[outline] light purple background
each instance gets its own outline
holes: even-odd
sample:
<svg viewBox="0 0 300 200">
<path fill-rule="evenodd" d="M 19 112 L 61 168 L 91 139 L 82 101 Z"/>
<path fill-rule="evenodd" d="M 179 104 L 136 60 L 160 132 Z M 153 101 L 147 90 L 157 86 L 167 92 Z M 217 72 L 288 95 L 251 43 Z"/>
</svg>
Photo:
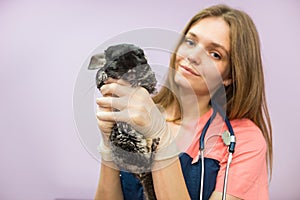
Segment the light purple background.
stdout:
<svg viewBox="0 0 300 200">
<path fill-rule="evenodd" d="M 174 30 L 180 32 L 191 17 L 202 8 L 222 1 L 179 0 L 165 1 L 119 1 L 115 0 L 99 1 L 36 1 L 31 0 L 25 1 L 5 0 L 0 2 L 0 89 L 1 93 L 0 128 L 0 200 L 51 200 L 56 198 L 93 199 L 99 175 L 99 163 L 88 154 L 79 140 L 73 119 L 72 98 L 75 81 L 82 64 L 96 47 L 106 40 L 125 31 L 145 27 L 155 27 Z M 300 100 L 299 85 L 300 66 L 299 62 L 300 44 L 300 2 L 296 0 L 269 1 L 232 0 L 223 2 L 231 6 L 242 9 L 249 13 L 255 22 L 261 36 L 267 95 L 274 133 L 274 170 L 270 188 L 271 199 L 300 199 L 299 182 L 300 178 L 299 169 L 300 165 L 299 146 L 299 104 Z"/>
</svg>

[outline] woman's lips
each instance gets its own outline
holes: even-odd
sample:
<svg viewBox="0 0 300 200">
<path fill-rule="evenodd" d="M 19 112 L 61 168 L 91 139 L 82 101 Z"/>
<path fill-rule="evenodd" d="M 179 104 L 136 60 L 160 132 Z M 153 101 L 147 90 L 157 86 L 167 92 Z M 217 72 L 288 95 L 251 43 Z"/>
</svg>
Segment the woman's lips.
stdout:
<svg viewBox="0 0 300 200">
<path fill-rule="evenodd" d="M 196 73 L 193 69 L 186 66 L 180 65 L 179 66 L 180 68 L 184 70 L 184 71 L 189 73 L 190 74 L 197 76 L 200 76 L 200 74 Z"/>
</svg>

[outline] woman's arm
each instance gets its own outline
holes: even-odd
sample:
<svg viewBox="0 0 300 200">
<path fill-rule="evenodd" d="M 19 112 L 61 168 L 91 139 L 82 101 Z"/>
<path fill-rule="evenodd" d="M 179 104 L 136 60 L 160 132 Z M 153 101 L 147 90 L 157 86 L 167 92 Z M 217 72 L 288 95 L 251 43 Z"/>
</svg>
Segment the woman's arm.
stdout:
<svg viewBox="0 0 300 200">
<path fill-rule="evenodd" d="M 101 92 L 105 97 L 100 98 L 97 100 L 97 104 L 102 108 L 112 108 L 118 110 L 117 112 L 104 112 L 100 110 L 98 113 L 98 120 L 103 121 L 121 121 L 129 123 L 134 129 L 142 133 L 147 138 L 160 138 L 160 142 L 155 156 L 153 176 L 154 186 L 157 197 L 157 199 L 179 199 L 186 200 L 190 199 L 189 195 L 182 172 L 180 162 L 177 156 L 178 154 L 177 149 L 174 150 L 173 140 L 173 135 L 170 130 L 168 124 L 167 126 L 165 117 L 156 106 L 148 92 L 143 88 L 132 88 L 125 84 L 112 80 L 100 88 Z M 106 97 L 106 95 L 109 95 L 114 93 L 115 97 Z"/>
<path fill-rule="evenodd" d="M 123 195 L 120 180 L 120 174 L 119 170 L 117 170 L 112 161 L 106 161 L 103 159 L 108 159 L 110 156 L 110 149 L 107 143 L 108 138 L 111 132 L 111 130 L 114 124 L 114 122 L 102 120 L 98 118 L 98 113 L 102 111 L 106 111 L 110 112 L 112 108 L 108 107 L 102 107 L 98 104 L 97 111 L 97 118 L 98 126 L 101 131 L 102 137 L 102 142 L 103 142 L 101 147 L 102 152 L 101 157 L 102 157 L 101 166 L 100 176 L 98 185 L 95 196 L 95 200 L 121 200 L 123 199 Z"/>
<path fill-rule="evenodd" d="M 155 191 L 157 198 L 158 199 L 162 199 L 166 200 L 171 199 L 189 200 L 190 199 L 188 191 L 186 186 L 181 168 L 179 159 L 174 157 L 172 161 L 168 160 L 169 161 L 159 161 L 160 163 L 156 163 L 154 164 L 156 165 L 160 165 L 165 166 L 161 168 L 156 166 L 155 168 L 159 168 L 158 169 L 152 172 L 153 179 Z M 161 162 L 171 162 L 166 165 L 165 163 L 161 163 Z"/>
<path fill-rule="evenodd" d="M 120 172 L 112 167 L 108 166 L 102 162 L 101 165 L 100 178 L 95 197 L 95 200 L 123 200 L 123 196 L 122 191 L 120 180 Z"/>
</svg>

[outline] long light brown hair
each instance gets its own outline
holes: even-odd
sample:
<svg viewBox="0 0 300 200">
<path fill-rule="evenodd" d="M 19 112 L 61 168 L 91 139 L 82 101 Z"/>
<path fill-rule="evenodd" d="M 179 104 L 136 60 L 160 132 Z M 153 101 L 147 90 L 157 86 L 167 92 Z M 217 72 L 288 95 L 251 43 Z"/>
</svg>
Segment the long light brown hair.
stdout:
<svg viewBox="0 0 300 200">
<path fill-rule="evenodd" d="M 270 177 L 272 173 L 273 150 L 272 147 L 272 129 L 266 101 L 264 79 L 259 37 L 256 27 L 249 15 L 242 11 L 231 8 L 225 5 L 216 5 L 205 9 L 200 12 L 193 17 L 182 32 L 184 36 L 194 24 L 200 20 L 209 17 L 222 17 L 229 26 L 230 28 L 230 56 L 229 60 L 230 66 L 230 77 L 234 81 L 229 86 L 225 87 L 226 97 L 226 114 L 229 119 L 236 119 L 247 118 L 253 121 L 261 130 L 268 146 L 267 161 L 269 168 Z M 170 60 L 170 69 L 165 85 L 153 99 L 157 103 L 166 108 L 171 105 L 176 105 L 178 109 L 176 111 L 174 121 L 181 119 L 180 103 L 173 92 L 178 90 L 174 80 L 176 53 L 182 41 L 180 40 Z"/>
</svg>

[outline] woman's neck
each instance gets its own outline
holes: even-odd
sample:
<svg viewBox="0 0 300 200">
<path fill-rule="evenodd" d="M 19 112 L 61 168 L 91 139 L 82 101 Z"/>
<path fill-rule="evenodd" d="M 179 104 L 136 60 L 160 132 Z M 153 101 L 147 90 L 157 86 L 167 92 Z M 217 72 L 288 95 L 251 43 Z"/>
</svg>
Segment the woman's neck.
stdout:
<svg viewBox="0 0 300 200">
<path fill-rule="evenodd" d="M 183 116 L 187 119 L 194 119 L 198 120 L 198 118 L 202 116 L 209 111 L 210 107 L 209 103 L 210 99 L 210 97 L 202 96 L 201 97 L 197 96 L 194 94 L 187 94 L 183 96 L 181 96 L 181 100 Z"/>
<path fill-rule="evenodd" d="M 184 120 L 191 121 L 197 120 L 211 109 L 209 104 L 210 100 L 210 96 L 209 95 L 203 96 L 198 96 L 194 93 L 182 92 L 180 92 L 179 96 L 176 97 L 179 98 L 179 102 L 181 111 L 181 114 L 184 119 Z M 177 115 L 176 114 L 177 105 L 173 101 L 173 104 L 168 107 L 166 111 L 168 118 L 172 118 Z"/>
</svg>

